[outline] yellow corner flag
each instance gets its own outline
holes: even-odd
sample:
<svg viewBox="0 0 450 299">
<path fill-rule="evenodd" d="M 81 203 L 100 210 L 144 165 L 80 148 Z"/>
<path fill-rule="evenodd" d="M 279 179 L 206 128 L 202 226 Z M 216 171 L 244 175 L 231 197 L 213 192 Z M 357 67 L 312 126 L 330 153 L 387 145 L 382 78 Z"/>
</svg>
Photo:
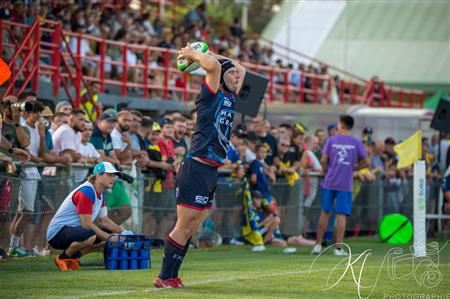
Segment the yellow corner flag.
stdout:
<svg viewBox="0 0 450 299">
<path fill-rule="evenodd" d="M 420 130 L 416 132 L 403 142 L 399 144 L 394 147 L 394 151 L 399 155 L 399 160 L 396 168 L 404 168 L 409 166 L 415 162 L 421 159 L 422 153 L 422 147 L 421 142 L 422 136 Z"/>
</svg>

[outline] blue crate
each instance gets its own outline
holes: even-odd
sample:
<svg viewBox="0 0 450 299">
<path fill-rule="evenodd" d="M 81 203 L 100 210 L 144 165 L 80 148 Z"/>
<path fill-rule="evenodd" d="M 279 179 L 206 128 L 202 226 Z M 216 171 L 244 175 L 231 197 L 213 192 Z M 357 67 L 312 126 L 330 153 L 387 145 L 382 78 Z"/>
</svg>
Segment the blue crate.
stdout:
<svg viewBox="0 0 450 299">
<path fill-rule="evenodd" d="M 149 237 L 144 235 L 119 235 L 117 241 L 111 240 L 111 237 L 106 241 L 104 255 L 105 269 L 110 270 L 132 270 L 151 269 L 151 260 L 150 255 L 151 241 Z"/>
</svg>

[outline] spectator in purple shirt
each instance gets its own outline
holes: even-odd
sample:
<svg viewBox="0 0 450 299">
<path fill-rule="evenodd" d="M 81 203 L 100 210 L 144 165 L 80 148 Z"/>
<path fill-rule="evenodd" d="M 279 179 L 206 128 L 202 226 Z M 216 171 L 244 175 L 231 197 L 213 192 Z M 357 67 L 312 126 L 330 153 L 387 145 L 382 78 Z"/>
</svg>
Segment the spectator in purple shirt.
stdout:
<svg viewBox="0 0 450 299">
<path fill-rule="evenodd" d="M 336 242 L 335 255 L 342 256 L 348 255 L 347 251 L 341 248 L 345 232 L 346 221 L 346 217 L 351 214 L 352 206 L 352 195 L 353 171 L 369 166 L 369 157 L 361 141 L 350 134 L 355 120 L 349 115 L 341 115 L 339 121 L 337 128 L 337 134 L 329 137 L 324 146 L 321 162 L 325 176 L 322 185 L 323 190 L 321 204 L 321 211 L 316 238 L 316 242 L 311 253 L 318 254 L 322 251 L 321 245 L 323 236 L 327 226 L 329 218 L 334 206 L 334 210 L 336 214 Z"/>
</svg>

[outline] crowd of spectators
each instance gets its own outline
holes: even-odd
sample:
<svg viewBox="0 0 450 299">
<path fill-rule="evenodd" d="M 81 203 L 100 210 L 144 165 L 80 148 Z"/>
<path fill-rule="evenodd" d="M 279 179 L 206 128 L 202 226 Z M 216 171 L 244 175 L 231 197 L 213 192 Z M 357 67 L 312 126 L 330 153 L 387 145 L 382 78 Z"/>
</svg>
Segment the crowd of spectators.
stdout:
<svg viewBox="0 0 450 299">
<path fill-rule="evenodd" d="M 127 3 L 122 6 L 104 7 L 97 1 L 69 1 L 65 4 L 58 3 L 52 7 L 47 1 L 36 2 L 30 1 L 26 4 L 20 1 L 2 1 L 3 5 L 0 9 L 0 18 L 22 23 L 31 24 L 36 20 L 54 20 L 61 22 L 64 31 L 84 34 L 100 38 L 142 46 L 179 49 L 189 42 L 203 40 L 217 53 L 246 63 L 283 68 L 289 75 L 285 76 L 284 72 L 274 72 L 272 79 L 273 83 L 282 85 L 288 82 L 296 91 L 301 84 L 308 92 L 304 94 L 304 102 L 320 101 L 337 104 L 340 85 L 338 76 L 330 77 L 326 65 L 295 63 L 276 55 L 270 46 L 263 46 L 260 40 L 245 33 L 238 18 L 227 28 L 222 25 L 213 28 L 207 14 L 207 4 L 203 3 L 188 11 L 181 22 L 162 18 L 156 14 L 156 5 L 143 1 L 141 10 L 134 10 Z M 122 80 L 124 71 L 121 63 L 126 60 L 128 65 L 144 64 L 144 51 L 131 47 L 124 53 L 121 46 L 106 45 L 105 54 L 104 75 L 106 79 Z M 99 42 L 81 38 L 80 54 L 84 59 L 81 66 L 85 76 L 100 78 L 100 69 L 99 60 L 101 47 Z M 156 69 L 164 66 L 165 61 L 164 52 L 150 52 L 148 77 L 147 82 L 151 85 L 161 85 L 164 81 L 164 73 Z M 144 72 L 138 68 L 127 68 L 127 81 L 137 83 L 144 83 Z M 73 53 L 77 53 L 78 48 L 77 37 L 66 35 L 67 44 L 61 40 L 61 48 L 65 49 L 68 45 Z M 187 84 L 182 76 L 174 72 L 169 79 L 170 86 L 183 88 Z M 20 28 L 12 28 L 17 40 L 21 40 L 24 33 Z M 157 89 L 150 89 L 150 97 L 162 97 L 162 93 Z M 129 92 L 142 95 L 142 89 L 130 86 Z M 51 57 L 45 55 L 40 58 L 43 63 L 51 64 Z M 276 98 L 281 100 L 283 95 L 282 90 L 274 89 Z M 42 34 L 42 40 L 48 42 L 52 39 L 51 34 Z M 323 79 L 315 80 L 310 75 L 321 75 Z M 179 94 L 171 92 L 169 97 L 180 98 Z M 297 101 L 299 97 L 292 94 L 291 101 Z M 269 76 L 270 71 L 258 71 Z M 335 87 L 335 92 L 331 92 L 330 84 Z M 344 93 L 349 94 L 350 90 L 346 86 Z M 313 89 L 318 96 L 314 97 Z M 5 35 L 7 41 L 9 36 Z"/>
</svg>

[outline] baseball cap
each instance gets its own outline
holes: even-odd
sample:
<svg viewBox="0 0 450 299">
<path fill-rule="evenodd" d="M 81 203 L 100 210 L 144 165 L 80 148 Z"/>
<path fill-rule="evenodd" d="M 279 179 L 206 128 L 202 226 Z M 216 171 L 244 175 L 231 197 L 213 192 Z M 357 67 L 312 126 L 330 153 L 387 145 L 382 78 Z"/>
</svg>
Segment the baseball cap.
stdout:
<svg viewBox="0 0 450 299">
<path fill-rule="evenodd" d="M 43 117 L 52 117 L 54 115 L 50 108 L 47 106 L 45 106 L 43 111 L 42 114 Z"/>
<path fill-rule="evenodd" d="M 158 121 L 160 122 L 158 122 L 161 128 L 165 126 L 163 125 L 169 124 L 173 124 L 173 121 L 171 119 L 167 118 L 163 118 Z"/>
<path fill-rule="evenodd" d="M 337 129 L 337 125 L 335 124 L 331 124 L 327 127 L 327 131 L 330 131 L 332 129 Z"/>
<path fill-rule="evenodd" d="M 373 129 L 370 127 L 365 127 L 363 131 L 363 134 L 372 134 L 373 133 Z"/>
<path fill-rule="evenodd" d="M 247 135 L 243 129 L 242 128 L 238 128 L 233 131 L 233 135 L 237 136 L 239 138 L 243 138 L 247 137 Z"/>
<path fill-rule="evenodd" d="M 305 126 L 299 122 L 295 124 L 294 128 L 299 132 L 304 134 L 306 130 L 307 130 Z"/>
<path fill-rule="evenodd" d="M 115 110 L 110 108 L 105 110 L 99 119 L 102 120 L 116 120 L 117 116 L 117 114 Z"/>
<path fill-rule="evenodd" d="M 152 131 L 156 132 L 159 131 L 159 132 L 161 131 L 161 127 L 157 122 L 153 122 L 152 129 Z"/>
<path fill-rule="evenodd" d="M 100 162 L 94 166 L 93 174 L 94 176 L 98 174 L 99 175 L 106 173 L 114 173 L 120 176 L 123 174 L 121 172 L 117 170 L 113 164 L 109 162 Z"/>
</svg>

